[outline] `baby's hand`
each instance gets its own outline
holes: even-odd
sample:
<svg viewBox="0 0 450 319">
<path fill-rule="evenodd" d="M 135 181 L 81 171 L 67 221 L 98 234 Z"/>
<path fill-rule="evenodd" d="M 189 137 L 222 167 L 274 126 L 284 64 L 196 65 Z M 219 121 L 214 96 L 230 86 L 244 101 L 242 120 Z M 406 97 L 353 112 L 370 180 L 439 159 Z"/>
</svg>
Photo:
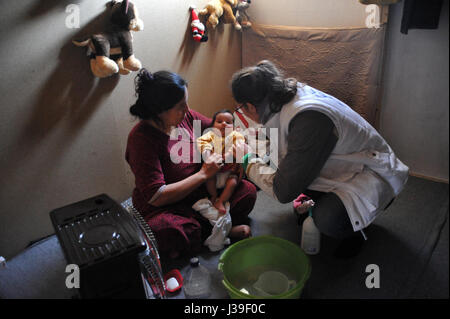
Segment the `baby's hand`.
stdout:
<svg viewBox="0 0 450 319">
<path fill-rule="evenodd" d="M 242 157 L 248 153 L 253 153 L 253 151 L 251 147 L 244 142 L 239 142 L 235 144 L 233 144 L 233 155 L 238 161 L 241 160 Z"/>
<path fill-rule="evenodd" d="M 218 170 L 219 172 L 223 165 L 223 160 L 221 156 L 217 154 L 214 153 L 204 162 L 200 170 L 200 172 L 201 172 L 205 175 L 206 179 L 209 179 L 217 174 Z"/>
<path fill-rule="evenodd" d="M 206 161 L 204 162 L 208 161 L 208 160 L 212 153 L 211 150 L 208 149 L 208 150 L 203 151 L 202 153 L 202 157 L 203 161 Z"/>
<path fill-rule="evenodd" d="M 224 163 L 233 163 L 234 161 L 234 159 L 232 150 L 225 152 L 223 157 L 224 159 Z"/>
</svg>

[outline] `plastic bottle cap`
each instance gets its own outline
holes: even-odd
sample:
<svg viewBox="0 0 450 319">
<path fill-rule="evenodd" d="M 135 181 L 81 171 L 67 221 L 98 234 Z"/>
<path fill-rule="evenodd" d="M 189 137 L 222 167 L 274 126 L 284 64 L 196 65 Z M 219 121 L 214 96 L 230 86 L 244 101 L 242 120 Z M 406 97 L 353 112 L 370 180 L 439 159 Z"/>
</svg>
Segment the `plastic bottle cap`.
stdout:
<svg viewBox="0 0 450 319">
<path fill-rule="evenodd" d="M 199 259 L 196 257 L 194 257 L 190 259 L 190 263 L 192 267 L 197 267 L 199 264 Z"/>
<path fill-rule="evenodd" d="M 166 286 L 169 291 L 173 291 L 177 289 L 179 286 L 179 284 L 177 280 L 175 279 L 177 278 L 172 277 L 166 281 Z"/>
<path fill-rule="evenodd" d="M 312 216 L 312 208 L 308 208 L 308 214 L 311 218 Z"/>
</svg>

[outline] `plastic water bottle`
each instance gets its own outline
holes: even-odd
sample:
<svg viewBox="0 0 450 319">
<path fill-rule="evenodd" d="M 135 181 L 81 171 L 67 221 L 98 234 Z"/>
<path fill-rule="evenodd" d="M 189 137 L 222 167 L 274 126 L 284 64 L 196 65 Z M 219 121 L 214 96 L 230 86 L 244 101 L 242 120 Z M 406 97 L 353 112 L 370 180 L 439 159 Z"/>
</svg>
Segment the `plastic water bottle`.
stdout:
<svg viewBox="0 0 450 319">
<path fill-rule="evenodd" d="M 309 216 L 304 220 L 302 228 L 301 248 L 303 249 L 306 254 L 313 255 L 318 254 L 320 250 L 320 237 L 321 235 L 319 230 L 316 226 L 312 217 L 312 210 L 313 209 L 309 208 Z"/>
<path fill-rule="evenodd" d="M 190 268 L 186 277 L 183 285 L 184 291 L 186 298 L 191 299 L 196 299 L 209 298 L 211 290 L 210 289 L 211 280 L 209 271 L 203 266 L 199 262 L 199 258 L 195 257 L 190 260 Z"/>
</svg>

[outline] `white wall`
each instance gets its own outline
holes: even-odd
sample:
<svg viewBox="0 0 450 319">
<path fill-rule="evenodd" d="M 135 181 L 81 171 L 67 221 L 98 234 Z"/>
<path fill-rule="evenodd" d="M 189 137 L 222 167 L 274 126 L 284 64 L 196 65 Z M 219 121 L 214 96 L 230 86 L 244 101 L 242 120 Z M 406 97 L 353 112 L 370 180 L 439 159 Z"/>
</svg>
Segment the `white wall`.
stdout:
<svg viewBox="0 0 450 319">
<path fill-rule="evenodd" d="M 17 253 L 31 241 L 54 232 L 49 217 L 50 210 L 105 192 L 119 202 L 130 196 L 134 183 L 134 178 L 124 158 L 127 134 L 135 122 L 128 112 L 129 106 L 135 101 L 133 75 L 98 80 L 91 75 L 85 50 L 72 45 L 71 40 L 75 35 L 95 27 L 107 1 L 103 0 L 44 0 L 1 1 L 0 10 L 0 54 L 2 58 L 0 94 L 0 255 L 10 257 Z M 134 34 L 135 54 L 150 71 L 167 69 L 178 72 L 189 81 L 189 106 L 209 116 L 216 110 L 234 106 L 228 84 L 232 74 L 241 67 L 241 35 L 229 26 L 219 27 L 208 43 L 194 43 L 191 37 L 189 3 L 196 4 L 200 9 L 208 0 L 181 0 L 159 1 L 135 0 L 145 24 L 145 30 Z M 81 30 L 66 28 L 66 6 L 73 3 L 79 5 Z"/>
<path fill-rule="evenodd" d="M 358 0 L 281 0 L 275 1 L 271 0 L 253 0 L 248 12 L 252 20 L 260 24 L 311 27 L 364 27 L 367 15 L 365 11 L 366 7 L 358 2 Z"/>
<path fill-rule="evenodd" d="M 444 0 L 438 30 L 409 30 L 407 35 L 400 33 L 400 28 L 403 9 L 403 4 L 391 7 L 387 37 L 385 66 L 383 83 L 384 91 L 380 121 L 380 131 L 403 161 L 410 167 L 412 174 L 429 177 L 439 180 L 448 181 L 449 177 L 449 2 Z"/>
</svg>

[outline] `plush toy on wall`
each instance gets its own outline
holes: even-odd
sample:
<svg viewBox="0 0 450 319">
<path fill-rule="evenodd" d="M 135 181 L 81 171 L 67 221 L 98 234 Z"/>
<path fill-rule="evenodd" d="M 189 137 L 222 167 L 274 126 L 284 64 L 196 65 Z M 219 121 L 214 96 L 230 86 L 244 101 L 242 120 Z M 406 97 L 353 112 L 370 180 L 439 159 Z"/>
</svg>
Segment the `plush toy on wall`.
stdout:
<svg viewBox="0 0 450 319">
<path fill-rule="evenodd" d="M 239 2 L 236 8 L 236 13 L 235 15 L 238 22 L 243 28 L 248 28 L 252 26 L 250 19 L 246 11 L 250 6 L 251 2 L 251 0 L 239 0 Z"/>
<path fill-rule="evenodd" d="M 199 16 L 207 16 L 206 25 L 206 29 L 215 29 L 219 22 L 219 18 L 223 17 L 223 22 L 227 24 L 233 24 L 236 30 L 241 30 L 241 25 L 237 21 L 235 16 L 232 10 L 237 7 L 239 0 L 210 0 L 207 4 L 203 10 L 199 11 Z"/>
<path fill-rule="evenodd" d="M 195 10 L 195 5 L 190 5 L 191 15 L 191 21 L 192 19 L 191 26 L 192 34 L 194 41 L 199 42 L 206 42 L 208 39 L 207 35 L 205 34 L 206 30 L 204 25 L 199 19 L 197 14 Z"/>
<path fill-rule="evenodd" d="M 90 65 L 92 73 L 96 76 L 102 78 L 110 76 L 118 72 L 123 75 L 129 74 L 132 71 L 138 71 L 141 67 L 141 63 L 133 54 L 131 31 L 138 31 L 143 30 L 143 21 L 139 19 L 137 9 L 135 5 L 127 0 L 121 2 L 111 1 L 111 14 L 110 25 L 106 27 L 105 32 L 93 35 L 83 41 L 72 40 L 76 46 L 89 46 L 88 53 L 90 56 Z"/>
</svg>

